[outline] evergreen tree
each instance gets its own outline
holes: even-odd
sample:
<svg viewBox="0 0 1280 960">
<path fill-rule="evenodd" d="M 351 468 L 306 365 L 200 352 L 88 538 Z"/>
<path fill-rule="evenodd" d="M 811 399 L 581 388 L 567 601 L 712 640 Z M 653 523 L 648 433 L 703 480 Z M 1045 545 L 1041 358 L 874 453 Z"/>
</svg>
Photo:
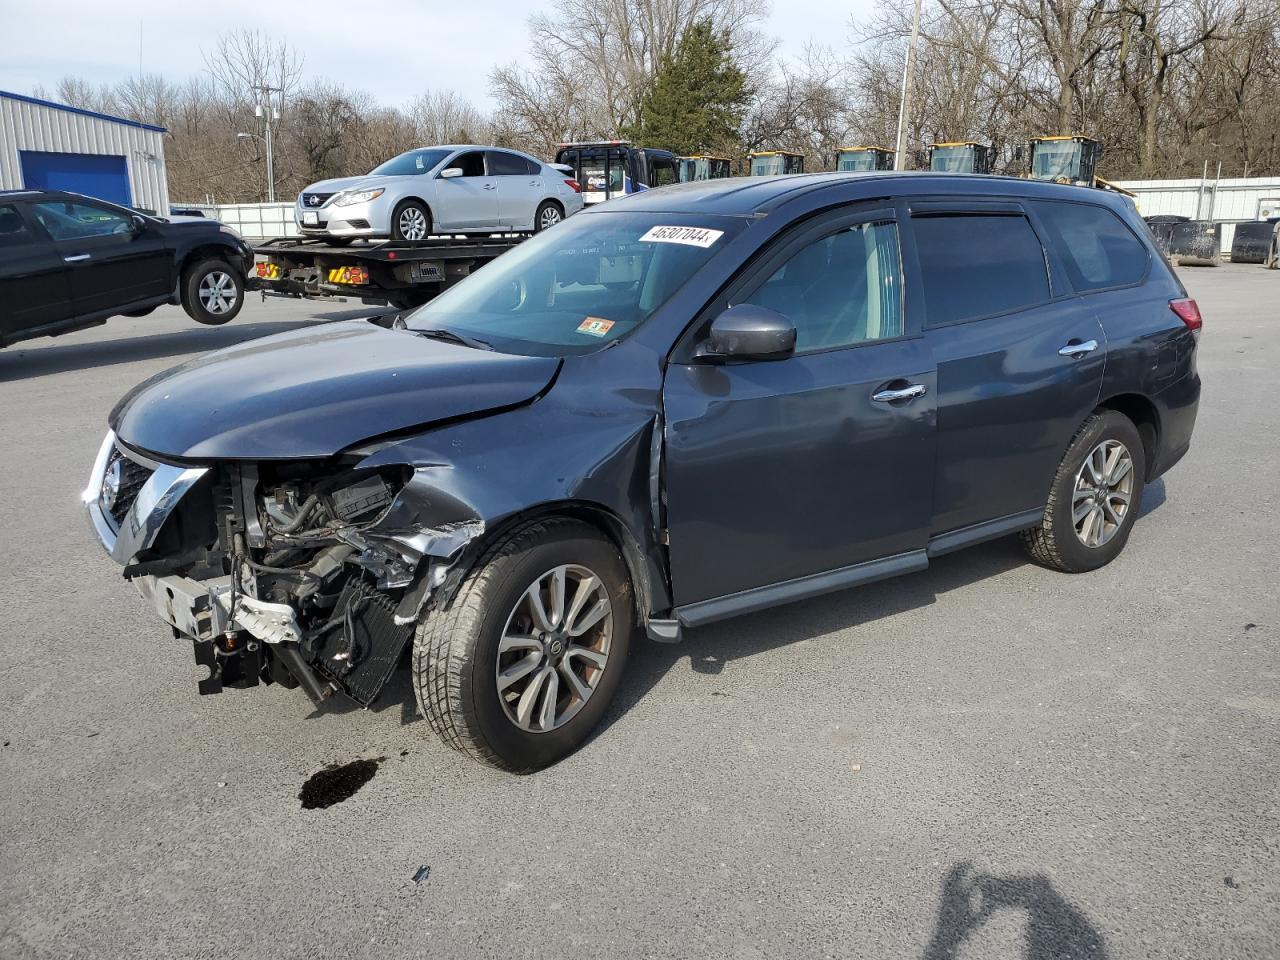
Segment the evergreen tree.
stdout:
<svg viewBox="0 0 1280 960">
<path fill-rule="evenodd" d="M 673 53 L 663 60 L 650 89 L 643 99 L 640 122 L 624 132 L 624 136 L 644 146 L 670 150 L 682 156 L 712 151 L 733 151 L 739 139 L 739 131 L 751 93 L 746 76 L 736 63 L 729 34 L 716 31 L 710 19 L 702 19 L 689 26 L 682 35 Z"/>
</svg>

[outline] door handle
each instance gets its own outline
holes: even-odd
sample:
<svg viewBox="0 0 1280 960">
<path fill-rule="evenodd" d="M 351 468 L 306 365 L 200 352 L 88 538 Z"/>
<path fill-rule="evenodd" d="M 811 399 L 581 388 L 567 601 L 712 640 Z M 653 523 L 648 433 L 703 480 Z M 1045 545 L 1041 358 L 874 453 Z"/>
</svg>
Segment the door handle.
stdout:
<svg viewBox="0 0 1280 960">
<path fill-rule="evenodd" d="M 484 185 L 484 190 L 495 190 L 497 185 L 492 184 L 488 184 Z"/>
<path fill-rule="evenodd" d="M 871 399 L 876 402 L 889 403 L 897 401 L 911 400 L 927 394 L 927 387 L 923 384 L 911 384 L 906 387 L 883 389 L 873 394 Z"/>
<path fill-rule="evenodd" d="M 73 263 L 87 261 L 91 259 L 91 255 L 87 253 L 78 254 L 64 257 L 64 262 Z"/>
<path fill-rule="evenodd" d="M 1096 340 L 1080 341 L 1074 339 L 1064 346 L 1059 349 L 1058 353 L 1060 356 L 1078 359 L 1096 350 L 1099 345 Z"/>
</svg>

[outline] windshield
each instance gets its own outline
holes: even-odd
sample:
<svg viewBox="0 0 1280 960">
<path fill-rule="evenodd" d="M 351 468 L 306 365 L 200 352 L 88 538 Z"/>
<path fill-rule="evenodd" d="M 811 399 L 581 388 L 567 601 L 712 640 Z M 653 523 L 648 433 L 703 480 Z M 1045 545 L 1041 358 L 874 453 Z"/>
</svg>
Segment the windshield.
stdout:
<svg viewBox="0 0 1280 960">
<path fill-rule="evenodd" d="M 930 169 L 934 171 L 947 172 L 974 172 L 974 167 L 971 147 L 966 146 L 934 147 L 931 160 Z"/>
<path fill-rule="evenodd" d="M 686 182 L 706 180 L 723 175 L 718 172 L 713 172 L 713 165 L 719 162 L 704 158 L 682 158 L 680 162 L 680 182 Z"/>
<path fill-rule="evenodd" d="M 869 151 L 860 151 L 841 154 L 838 160 L 837 171 L 870 171 L 876 169 L 876 159 L 874 154 Z"/>
<path fill-rule="evenodd" d="M 563 356 L 590 352 L 633 331 L 649 317 L 744 226 L 738 218 L 622 212 L 573 217 L 523 243 L 404 318 L 408 329 L 424 331 L 442 330 L 485 343 L 502 352 L 546 356 Z"/>
<path fill-rule="evenodd" d="M 754 176 L 777 175 L 785 173 L 785 157 L 781 155 L 751 157 L 750 174 Z"/>
<path fill-rule="evenodd" d="M 410 151 L 388 160 L 371 171 L 370 175 L 378 175 L 397 176 L 423 174 L 434 168 L 451 153 L 447 150 L 433 148 Z"/>
<path fill-rule="evenodd" d="M 1073 180 L 1079 178 L 1079 144 L 1074 142 L 1046 143 L 1042 142 L 1035 145 L 1031 176 L 1036 179 L 1055 180 L 1061 178 Z"/>
</svg>

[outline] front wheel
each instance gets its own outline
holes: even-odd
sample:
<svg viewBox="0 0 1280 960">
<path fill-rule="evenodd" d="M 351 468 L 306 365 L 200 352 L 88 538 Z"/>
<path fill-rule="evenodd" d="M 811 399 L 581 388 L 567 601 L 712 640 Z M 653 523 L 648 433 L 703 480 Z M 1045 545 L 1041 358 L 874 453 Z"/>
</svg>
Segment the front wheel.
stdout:
<svg viewBox="0 0 1280 960">
<path fill-rule="evenodd" d="M 233 319 L 241 309 L 244 299 L 244 276 L 224 260 L 210 259 L 196 263 L 184 272 L 182 288 L 182 304 L 187 314 L 202 325 L 221 325 Z"/>
<path fill-rule="evenodd" d="M 564 218 L 563 210 L 556 201 L 546 200 L 538 208 L 535 216 L 534 231 L 540 232 L 561 222 Z"/>
<path fill-rule="evenodd" d="M 1022 533 L 1023 544 L 1035 561 L 1047 567 L 1073 573 L 1094 570 L 1112 561 L 1124 548 L 1141 505 L 1146 466 L 1143 442 L 1133 422 L 1117 411 L 1098 410 L 1086 420 L 1071 443 L 1056 473 L 1041 524 Z"/>
<path fill-rule="evenodd" d="M 415 637 L 413 661 L 415 687 L 420 708 L 444 743 L 486 763 L 517 773 L 544 768 L 579 748 L 603 716 L 621 679 L 634 626 L 633 595 L 625 564 L 615 545 L 593 528 L 573 520 L 538 521 L 517 529 L 492 545 L 468 575 L 448 607 L 425 614 Z"/>
<path fill-rule="evenodd" d="M 419 200 L 405 200 L 396 206 L 392 214 L 391 227 L 391 239 L 414 241 L 426 239 L 431 234 L 432 224 L 430 212 Z"/>
</svg>

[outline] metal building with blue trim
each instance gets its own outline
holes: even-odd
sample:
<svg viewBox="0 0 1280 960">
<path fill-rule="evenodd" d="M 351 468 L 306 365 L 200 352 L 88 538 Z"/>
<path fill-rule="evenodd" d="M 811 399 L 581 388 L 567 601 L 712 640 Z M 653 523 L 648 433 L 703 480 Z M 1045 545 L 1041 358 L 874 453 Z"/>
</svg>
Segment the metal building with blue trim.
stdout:
<svg viewBox="0 0 1280 960">
<path fill-rule="evenodd" d="M 0 189 L 58 189 L 80 193 L 167 216 L 169 208 L 164 153 L 164 128 L 0 90 Z"/>
</svg>

